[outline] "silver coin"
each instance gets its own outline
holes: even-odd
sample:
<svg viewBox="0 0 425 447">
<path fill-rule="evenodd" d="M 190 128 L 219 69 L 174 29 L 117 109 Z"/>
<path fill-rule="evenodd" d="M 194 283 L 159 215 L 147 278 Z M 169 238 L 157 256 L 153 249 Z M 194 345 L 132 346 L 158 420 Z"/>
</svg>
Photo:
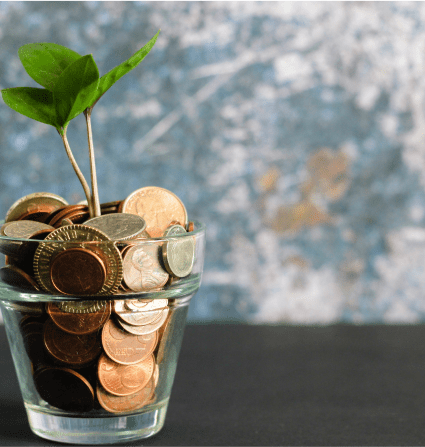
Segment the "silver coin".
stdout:
<svg viewBox="0 0 425 447">
<path fill-rule="evenodd" d="M 121 319 L 117 319 L 118 322 L 124 330 L 131 333 L 135 335 L 142 335 L 151 333 L 159 329 L 163 325 L 166 320 L 168 315 L 169 310 L 168 306 L 161 311 L 161 312 L 158 318 L 154 322 L 140 326 L 136 326 L 126 323 Z"/>
<path fill-rule="evenodd" d="M 194 238 L 190 236 L 191 237 L 182 237 L 165 242 L 162 248 L 162 253 L 164 264 L 168 273 L 176 277 L 184 277 L 190 274 L 193 268 L 195 252 L 195 243 Z M 164 236 L 170 237 L 169 236 L 185 234 L 187 233 L 183 226 L 177 224 L 171 226 L 165 231 Z"/>
<path fill-rule="evenodd" d="M 152 300 L 150 303 L 146 303 L 144 307 L 141 308 L 136 311 L 129 309 L 126 305 L 124 300 L 116 300 L 114 303 L 114 308 L 115 312 L 122 321 L 131 325 L 135 326 L 139 326 L 153 323 L 153 322 L 157 321 L 162 314 L 162 310 L 167 307 L 168 301 L 167 299 L 160 299 L 156 300 Z"/>
<path fill-rule="evenodd" d="M 125 213 L 114 213 L 112 214 L 107 214 L 87 220 L 84 224 L 97 229 L 101 231 L 105 234 L 113 241 L 133 239 L 139 237 L 144 231 L 146 227 L 146 223 L 144 219 L 138 215 Z"/>
</svg>

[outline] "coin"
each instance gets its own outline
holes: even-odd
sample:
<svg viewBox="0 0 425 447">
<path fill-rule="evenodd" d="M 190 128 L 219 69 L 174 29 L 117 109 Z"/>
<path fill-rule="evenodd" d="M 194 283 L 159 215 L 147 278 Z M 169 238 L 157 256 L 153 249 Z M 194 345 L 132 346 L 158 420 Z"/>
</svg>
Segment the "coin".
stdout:
<svg viewBox="0 0 425 447">
<path fill-rule="evenodd" d="M 74 313 L 64 312 L 54 303 L 50 301 L 47 305 L 47 312 L 58 327 L 66 332 L 79 335 L 82 334 L 88 334 L 96 331 L 103 326 L 110 316 L 111 312 L 111 303 L 107 302 L 102 309 L 95 312 L 78 314 Z"/>
<path fill-rule="evenodd" d="M 29 360 L 36 366 L 46 363 L 46 355 L 44 350 L 43 337 L 43 332 L 44 322 L 33 319 L 26 323 L 21 326 L 24 347 L 27 353 Z"/>
<path fill-rule="evenodd" d="M 187 232 L 192 232 L 194 229 L 194 223 L 195 222 L 191 221 L 187 224 L 186 230 L 187 228 Z"/>
<path fill-rule="evenodd" d="M 149 356 L 154 350 L 158 340 L 158 336 L 157 331 L 147 335 L 134 335 L 129 333 L 117 326 L 112 319 L 109 319 L 102 329 L 102 344 L 105 352 L 111 360 L 124 365 L 130 365 L 140 362 Z"/>
<path fill-rule="evenodd" d="M 8 238 L 19 239 L 28 239 L 43 234 L 47 236 L 48 233 L 54 230 L 54 227 L 49 226 L 39 222 L 26 220 L 20 221 L 12 221 L 4 224 L 0 229 L 0 235 Z M 5 254 L 11 256 L 21 256 L 20 251 L 25 243 L 24 241 L 8 240 L 0 240 L 0 251 Z"/>
<path fill-rule="evenodd" d="M 168 305 L 168 299 L 155 299 L 157 300 L 152 300 L 148 303 L 143 303 L 143 306 L 139 307 L 133 303 L 135 302 L 139 302 L 139 300 L 114 300 L 114 310 L 118 317 L 128 324 L 137 326 L 149 324 L 157 320 L 160 315 L 162 310 Z M 131 302 L 127 304 L 127 301 Z M 129 307 L 133 305 L 133 308 Z"/>
<path fill-rule="evenodd" d="M 172 340 L 171 337 L 175 324 L 175 309 L 172 310 L 174 311 L 170 311 L 166 322 L 158 331 L 159 335 L 159 341 L 157 345 L 156 359 L 158 364 L 162 363 L 166 357 L 166 353 Z"/>
<path fill-rule="evenodd" d="M 64 312 L 73 313 L 90 313 L 98 311 L 102 309 L 105 305 L 107 301 L 101 300 L 91 300 L 85 301 L 80 300 L 76 301 L 64 301 L 56 303 L 57 307 Z"/>
<path fill-rule="evenodd" d="M 140 390 L 147 385 L 153 374 L 154 366 L 154 358 L 152 354 L 144 360 L 136 364 L 128 365 L 123 365 L 115 362 L 110 359 L 104 354 L 102 354 L 98 363 L 98 377 L 101 384 L 106 391 L 117 396 L 127 396 Z"/>
<path fill-rule="evenodd" d="M 132 239 L 139 236 L 146 228 L 146 221 L 138 215 L 125 213 L 118 213 L 114 214 L 108 214 L 86 220 L 85 225 L 98 229 L 107 235 L 110 239 L 115 241 Z"/>
<path fill-rule="evenodd" d="M 154 393 L 155 385 L 152 377 L 147 385 L 137 392 L 127 396 L 116 396 L 106 391 L 99 382 L 97 386 L 96 393 L 100 405 L 107 411 L 113 413 L 118 413 L 132 411 L 139 409 L 146 405 L 149 401 Z"/>
<path fill-rule="evenodd" d="M 42 399 L 52 406 L 66 411 L 85 412 L 93 409 L 94 395 L 94 390 L 88 381 L 80 374 L 70 369 L 62 367 L 48 367 L 40 368 L 34 375 L 34 383 L 39 394 Z"/>
<path fill-rule="evenodd" d="M 147 225 L 146 230 L 151 237 L 161 237 L 166 229 L 173 220 L 184 226 L 187 224 L 187 212 L 185 207 L 181 200 L 172 192 L 160 187 L 149 186 L 136 190 L 123 201 L 122 212 L 138 215 L 144 219 Z"/>
<path fill-rule="evenodd" d="M 52 285 L 62 294 L 75 295 L 96 295 L 101 291 L 106 279 L 106 269 L 103 260 L 95 253 L 87 249 L 78 247 L 67 249 L 56 254 L 51 261 L 50 270 L 50 280 Z"/>
<path fill-rule="evenodd" d="M 98 230 L 84 225 L 71 225 L 64 227 L 60 227 L 48 235 L 44 241 L 39 244 L 34 256 L 34 267 L 35 277 L 42 289 L 53 294 L 57 293 L 57 289 L 52 282 L 50 272 L 50 266 L 53 259 L 57 254 L 70 248 L 75 248 L 79 247 L 87 249 L 93 252 L 101 258 L 106 270 L 106 279 L 98 295 L 105 295 L 112 294 L 117 290 L 122 278 L 122 259 L 118 249 L 108 237 Z M 64 243 L 55 242 L 52 241 L 63 241 Z"/>
<path fill-rule="evenodd" d="M 120 319 L 117 320 L 120 326 L 125 330 L 133 334 L 138 335 L 149 334 L 159 329 L 166 320 L 168 313 L 169 307 L 162 309 L 157 319 L 151 323 L 140 326 L 136 326 L 128 324 L 124 322 Z"/>
<path fill-rule="evenodd" d="M 68 218 L 68 215 L 76 211 L 88 211 L 88 207 L 84 205 L 69 205 L 64 207 L 59 210 L 61 211 L 56 212 L 52 215 L 50 215 L 50 217 L 48 221 L 49 225 L 56 226 L 65 218 Z"/>
<path fill-rule="evenodd" d="M 195 243 L 193 237 L 181 237 L 173 240 L 167 240 L 162 247 L 162 254 L 165 267 L 170 274 L 177 277 L 184 277 L 190 274 L 193 268 L 195 251 Z M 164 236 L 168 237 L 176 235 L 186 234 L 187 233 L 184 227 L 180 225 L 173 225 L 165 231 Z"/>
<path fill-rule="evenodd" d="M 29 275 L 25 272 L 19 268 L 13 265 L 9 264 L 4 267 L 0 268 L 0 276 L 1 280 L 10 285 L 20 288 L 39 291 L 39 287 L 36 281 Z"/>
<path fill-rule="evenodd" d="M 162 267 L 159 260 L 159 254 L 160 246 L 155 244 L 139 244 L 131 247 L 124 253 L 123 262 L 123 280 L 128 288 L 136 292 L 152 290 L 165 285 L 168 279 L 169 275 Z"/>
<path fill-rule="evenodd" d="M 133 310 L 137 311 L 146 310 L 145 307 L 154 300 L 152 299 L 127 299 L 125 300 L 124 301 L 124 306 L 126 309 Z M 168 303 L 167 299 L 160 302 L 166 304 L 164 304 L 159 307 L 165 307 Z M 156 300 L 159 301 L 161 300 Z"/>
<path fill-rule="evenodd" d="M 52 320 L 48 320 L 44 327 L 43 338 L 45 347 L 52 357 L 56 360 L 74 367 L 81 367 L 86 365 L 98 357 L 102 350 L 99 339 L 96 333 L 81 335 L 83 334 L 76 335 L 70 334 L 59 329 Z"/>
<path fill-rule="evenodd" d="M 61 197 L 51 193 L 43 192 L 38 193 L 33 193 L 23 197 L 16 201 L 9 209 L 6 214 L 5 221 L 6 222 L 17 220 L 26 213 L 38 212 L 39 210 L 51 212 L 58 208 L 69 204 Z"/>
</svg>

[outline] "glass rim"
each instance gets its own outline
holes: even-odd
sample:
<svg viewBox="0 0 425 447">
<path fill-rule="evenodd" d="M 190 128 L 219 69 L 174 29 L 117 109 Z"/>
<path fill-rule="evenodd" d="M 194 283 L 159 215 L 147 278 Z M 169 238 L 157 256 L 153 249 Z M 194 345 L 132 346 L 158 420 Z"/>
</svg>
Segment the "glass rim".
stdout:
<svg viewBox="0 0 425 447">
<path fill-rule="evenodd" d="M 178 234 L 167 236 L 155 237 L 151 237 L 143 239 L 124 239 L 97 241 L 92 240 L 82 241 L 77 240 L 73 241 L 57 240 L 28 239 L 15 237 L 11 237 L 0 235 L 0 242 L 26 243 L 61 244 L 73 245 L 74 244 L 101 245 L 112 244 L 128 244 L 134 242 L 138 244 L 158 243 L 161 242 L 174 241 L 180 238 L 197 237 L 206 232 L 206 225 L 199 221 L 193 219 L 194 226 L 194 230 L 182 234 Z M 0 227 L 6 223 L 4 220 L 0 220 Z M 84 224 L 73 224 L 76 225 L 85 225 Z"/>
</svg>

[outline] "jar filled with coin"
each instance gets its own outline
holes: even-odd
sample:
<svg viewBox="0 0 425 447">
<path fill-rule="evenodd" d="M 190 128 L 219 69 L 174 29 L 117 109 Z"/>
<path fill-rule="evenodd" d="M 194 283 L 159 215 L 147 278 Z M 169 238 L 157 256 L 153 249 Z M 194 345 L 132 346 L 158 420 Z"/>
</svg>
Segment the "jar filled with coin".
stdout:
<svg viewBox="0 0 425 447">
<path fill-rule="evenodd" d="M 0 251 L 3 261 L 0 268 L 0 302 L 15 365 L 31 429 L 42 437 L 62 442 L 102 444 L 151 436 L 163 427 L 190 300 L 200 287 L 205 248 L 205 228 L 201 223 L 189 220 L 184 204 L 175 194 L 163 188 L 151 186 L 137 189 L 124 200 L 100 204 L 101 216 L 91 217 L 85 204 L 68 204 L 62 197 L 46 193 L 34 193 L 21 198 L 12 205 L 0 225 Z"/>
</svg>

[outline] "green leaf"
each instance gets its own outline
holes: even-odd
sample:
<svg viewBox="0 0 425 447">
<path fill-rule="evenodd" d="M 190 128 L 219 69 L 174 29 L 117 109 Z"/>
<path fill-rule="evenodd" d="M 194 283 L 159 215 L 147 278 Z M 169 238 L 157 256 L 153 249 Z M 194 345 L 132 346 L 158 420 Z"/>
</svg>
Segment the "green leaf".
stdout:
<svg viewBox="0 0 425 447">
<path fill-rule="evenodd" d="M 92 55 L 86 55 L 74 62 L 65 69 L 59 77 L 53 90 L 53 94 L 57 118 L 58 123 L 63 126 L 82 112 L 92 103 L 93 97 L 97 90 L 99 81 L 99 74 L 98 69 Z"/>
<path fill-rule="evenodd" d="M 56 115 L 53 98 L 53 94 L 48 90 L 39 88 L 25 87 L 15 87 L 1 90 L 2 96 L 5 103 L 14 110 L 30 118 L 56 127 Z"/>
<path fill-rule="evenodd" d="M 52 91 L 56 82 L 63 71 L 71 64 L 82 57 L 78 53 L 63 46 L 53 43 L 31 43 L 21 46 L 18 50 L 18 55 L 25 69 L 31 78 L 44 87 Z"/>
<path fill-rule="evenodd" d="M 116 82 L 122 77 L 138 65 L 146 56 L 150 51 L 155 43 L 159 34 L 160 29 L 153 38 L 145 45 L 132 56 L 130 58 L 111 70 L 100 78 L 99 85 L 98 89 L 94 98 L 93 99 L 93 104 Z"/>
</svg>

